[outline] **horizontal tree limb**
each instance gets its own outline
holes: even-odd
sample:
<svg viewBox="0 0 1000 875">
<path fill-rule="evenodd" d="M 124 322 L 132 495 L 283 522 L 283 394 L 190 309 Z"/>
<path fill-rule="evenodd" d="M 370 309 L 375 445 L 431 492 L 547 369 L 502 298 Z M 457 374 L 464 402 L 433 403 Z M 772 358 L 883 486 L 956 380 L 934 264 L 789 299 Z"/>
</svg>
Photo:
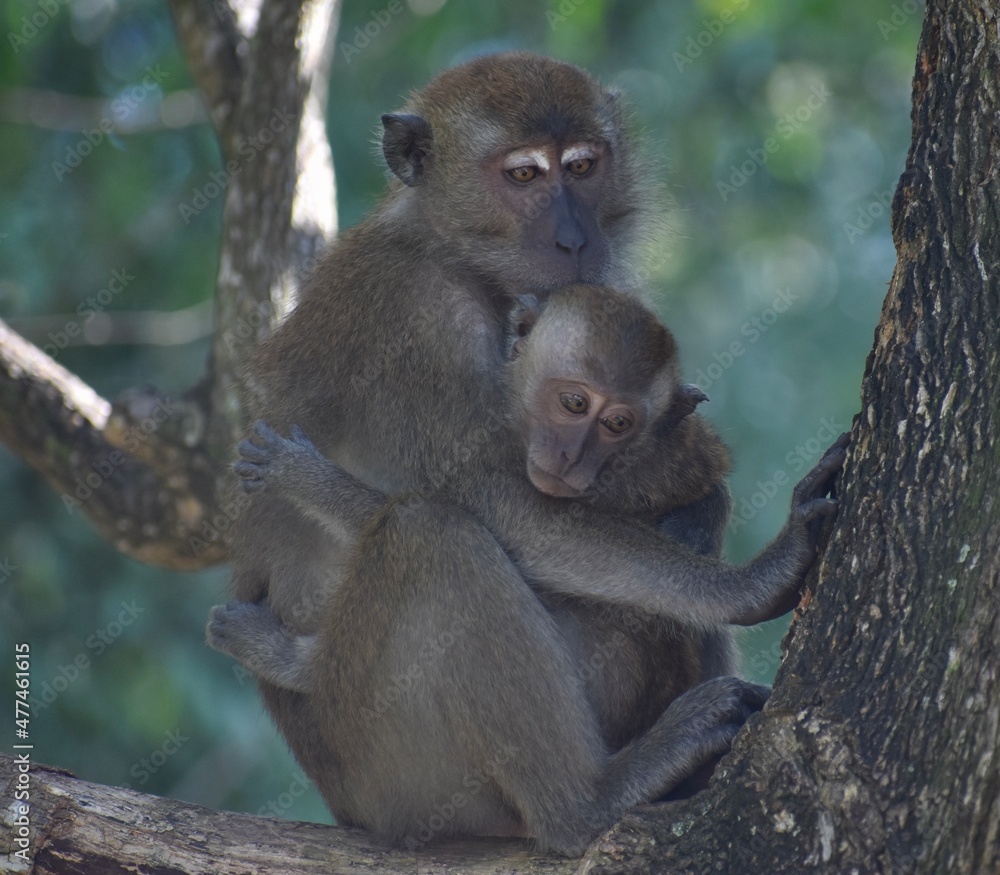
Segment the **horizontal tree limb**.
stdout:
<svg viewBox="0 0 1000 875">
<path fill-rule="evenodd" d="M 62 770 L 32 765 L 25 781 L 15 758 L 0 753 L 0 784 L 5 820 L 14 827 L 0 834 L 0 863 L 6 863 L 4 871 L 80 875 L 145 872 L 162 875 L 245 875 L 250 871 L 278 875 L 332 875 L 336 873 L 435 873 L 439 875 L 503 875 L 507 873 L 572 873 L 580 871 L 583 861 L 535 854 L 528 841 L 513 839 L 485 839 L 433 844 L 416 853 L 391 849 L 372 841 L 364 831 L 212 810 L 199 806 L 81 780 Z M 16 791 L 26 787 L 31 797 L 26 821 L 19 824 Z M 26 860 L 16 857 L 22 825 L 27 832 Z"/>
<path fill-rule="evenodd" d="M 142 562 L 179 570 L 192 570 L 221 562 L 227 557 L 223 534 L 232 515 L 218 509 L 215 502 L 215 474 L 199 452 L 206 415 L 195 400 L 162 396 L 150 389 L 131 390 L 113 405 L 84 382 L 0 321 L 0 441 L 45 477 L 60 497 L 67 513 L 84 515 L 118 550 Z"/>
</svg>

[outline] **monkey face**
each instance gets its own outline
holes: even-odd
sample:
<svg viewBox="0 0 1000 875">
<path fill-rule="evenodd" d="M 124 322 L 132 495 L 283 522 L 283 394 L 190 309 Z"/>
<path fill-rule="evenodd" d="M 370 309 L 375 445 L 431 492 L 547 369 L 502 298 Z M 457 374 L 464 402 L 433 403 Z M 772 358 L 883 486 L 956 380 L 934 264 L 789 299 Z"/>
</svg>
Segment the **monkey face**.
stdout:
<svg viewBox="0 0 1000 875">
<path fill-rule="evenodd" d="M 599 213 L 610 160 L 606 147 L 602 143 L 576 142 L 568 144 L 548 142 L 506 151 L 485 161 L 483 167 L 487 185 L 498 213 L 518 239 L 516 248 L 521 254 L 523 271 L 533 276 L 532 285 L 551 287 L 577 282 L 598 282 L 603 280 L 608 254 L 608 242 L 600 223 Z"/>
<path fill-rule="evenodd" d="M 533 144 L 511 146 L 505 139 L 499 149 L 492 139 L 487 155 L 470 161 L 470 155 L 451 156 L 436 140 L 431 126 L 415 116 L 384 116 L 386 131 L 383 142 L 400 179 L 419 190 L 413 195 L 422 202 L 429 227 L 448 242 L 448 249 L 478 273 L 488 273 L 508 289 L 549 291 L 576 282 L 601 283 L 609 274 L 610 247 L 601 216 L 605 190 L 613 173 L 611 152 L 603 141 L 573 139 L 567 142 L 534 138 Z M 399 158 L 399 148 L 407 157 Z"/>
<path fill-rule="evenodd" d="M 606 90 L 580 69 L 522 52 L 477 59 L 439 75 L 399 112 L 383 116 L 383 153 L 392 172 L 412 190 L 403 198 L 419 227 L 430 232 L 437 250 L 448 254 L 448 264 L 487 278 L 509 295 L 528 292 L 545 294 L 573 282 L 612 283 L 631 276 L 630 248 L 643 197 L 616 93 Z"/>
<path fill-rule="evenodd" d="M 590 487 L 607 461 L 633 441 L 642 429 L 644 415 L 640 407 L 584 381 L 557 378 L 542 381 L 526 408 L 527 437 L 527 474 L 538 491 L 557 497 L 578 497 Z"/>
</svg>

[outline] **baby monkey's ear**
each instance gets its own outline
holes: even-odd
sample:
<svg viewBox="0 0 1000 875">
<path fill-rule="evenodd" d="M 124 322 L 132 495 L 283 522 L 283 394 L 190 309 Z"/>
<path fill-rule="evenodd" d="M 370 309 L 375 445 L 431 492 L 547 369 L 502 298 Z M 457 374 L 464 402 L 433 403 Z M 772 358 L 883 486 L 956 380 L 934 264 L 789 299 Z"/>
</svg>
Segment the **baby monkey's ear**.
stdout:
<svg viewBox="0 0 1000 875">
<path fill-rule="evenodd" d="M 682 383 L 676 387 L 672 401 L 657 423 L 656 431 L 661 437 L 666 435 L 676 427 L 684 418 L 693 413 L 699 404 L 710 399 L 696 384 Z"/>
</svg>

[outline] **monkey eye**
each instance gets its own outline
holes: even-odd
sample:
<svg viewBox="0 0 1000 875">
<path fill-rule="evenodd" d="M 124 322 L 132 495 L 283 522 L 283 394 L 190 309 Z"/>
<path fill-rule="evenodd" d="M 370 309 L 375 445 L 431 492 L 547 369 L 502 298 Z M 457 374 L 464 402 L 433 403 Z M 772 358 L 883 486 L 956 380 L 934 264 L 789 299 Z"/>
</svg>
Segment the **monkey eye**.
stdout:
<svg viewBox="0 0 1000 875">
<path fill-rule="evenodd" d="M 600 424 L 614 434 L 622 434 L 627 431 L 632 427 L 632 421 L 626 417 L 620 414 L 614 414 L 599 420 Z"/>
<path fill-rule="evenodd" d="M 587 157 L 580 157 L 571 160 L 565 164 L 564 169 L 573 176 L 580 178 L 587 176 L 591 171 L 596 163 L 594 158 Z"/>
<path fill-rule="evenodd" d="M 536 178 L 539 172 L 539 168 L 534 165 L 524 165 L 512 168 L 506 171 L 507 176 L 514 181 L 518 183 L 526 183 L 530 182 Z"/>
<path fill-rule="evenodd" d="M 560 401 L 563 407 L 572 414 L 580 415 L 585 413 L 589 406 L 587 399 L 582 395 L 570 393 L 564 393 L 560 395 Z"/>
</svg>

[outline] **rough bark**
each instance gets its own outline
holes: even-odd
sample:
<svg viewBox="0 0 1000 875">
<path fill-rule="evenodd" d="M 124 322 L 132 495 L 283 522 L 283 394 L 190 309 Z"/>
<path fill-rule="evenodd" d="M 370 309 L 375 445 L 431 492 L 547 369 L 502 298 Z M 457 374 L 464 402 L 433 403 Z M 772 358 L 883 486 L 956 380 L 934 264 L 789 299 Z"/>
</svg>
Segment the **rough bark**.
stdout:
<svg viewBox="0 0 1000 875">
<path fill-rule="evenodd" d="M 331 155 L 326 133 L 326 94 L 330 53 L 340 0 L 262 0 L 259 5 L 232 3 L 245 46 L 235 54 L 246 56 L 236 98 L 231 87 L 218 86 L 220 121 L 217 125 L 227 184 L 220 263 L 216 292 L 215 331 L 207 380 L 207 407 L 214 414 L 208 425 L 206 446 L 220 467 L 230 459 L 233 446 L 244 429 L 241 399 L 233 388 L 241 385 L 246 361 L 259 341 L 294 303 L 296 284 L 315 260 L 322 243 L 336 231 L 334 180 Z M 182 24 L 192 13 L 198 26 L 216 13 L 217 0 L 171 0 L 181 35 L 199 39 L 200 28 Z M 217 56 L 228 66 L 232 21 L 218 25 L 219 39 L 196 45 L 205 54 L 218 47 Z M 213 70 L 214 58 L 201 58 L 195 69 Z M 227 115 L 235 98 L 235 116 Z"/>
<path fill-rule="evenodd" d="M 184 571 L 226 558 L 219 539 L 199 538 L 197 551 L 191 547 L 193 533 L 202 534 L 214 515 L 214 471 L 198 448 L 205 413 L 185 399 L 162 397 L 150 389 L 126 393 L 112 405 L 71 373 L 0 321 L 0 440 L 43 475 L 60 496 L 67 512 L 84 514 L 113 546 L 140 561 Z"/>
</svg>

